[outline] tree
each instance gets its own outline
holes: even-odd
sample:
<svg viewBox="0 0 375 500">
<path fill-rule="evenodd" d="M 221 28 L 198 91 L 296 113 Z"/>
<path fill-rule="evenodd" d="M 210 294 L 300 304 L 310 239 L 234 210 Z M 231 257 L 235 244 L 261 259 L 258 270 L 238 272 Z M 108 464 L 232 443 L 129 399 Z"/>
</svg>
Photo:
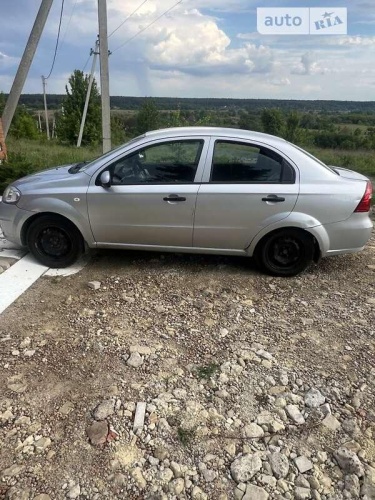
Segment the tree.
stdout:
<svg viewBox="0 0 375 500">
<path fill-rule="evenodd" d="M 279 136 L 283 136 L 284 130 L 284 117 L 279 109 L 274 108 L 272 109 L 263 109 L 261 116 L 261 120 L 264 132 L 273 135 Z"/>
<path fill-rule="evenodd" d="M 56 125 L 57 137 L 63 142 L 71 144 L 76 144 L 79 132 L 89 81 L 89 77 L 79 70 L 75 70 L 69 79 L 69 87 L 66 86 L 66 95 L 63 101 L 63 111 L 57 116 Z M 82 140 L 82 145 L 95 144 L 100 140 L 101 134 L 101 122 L 100 99 L 96 82 L 94 78 L 92 86 L 84 130 Z"/>
<path fill-rule="evenodd" d="M 2 115 L 5 105 L 6 101 L 4 92 L 2 91 L 0 91 L 0 116 Z"/>
<path fill-rule="evenodd" d="M 300 127 L 299 129 L 300 119 L 299 114 L 295 111 L 291 111 L 288 115 L 286 121 L 285 135 L 285 139 L 286 139 L 291 142 L 296 142 L 299 138 Z"/>
<path fill-rule="evenodd" d="M 9 131 L 11 135 L 18 139 L 22 138 L 33 139 L 37 139 L 39 135 L 35 117 L 30 114 L 23 106 L 17 108 L 15 115 L 12 121 L 12 124 Z"/>
<path fill-rule="evenodd" d="M 147 97 L 137 115 L 137 131 L 140 135 L 148 131 L 158 129 L 160 122 L 160 113 L 153 99 Z"/>
</svg>

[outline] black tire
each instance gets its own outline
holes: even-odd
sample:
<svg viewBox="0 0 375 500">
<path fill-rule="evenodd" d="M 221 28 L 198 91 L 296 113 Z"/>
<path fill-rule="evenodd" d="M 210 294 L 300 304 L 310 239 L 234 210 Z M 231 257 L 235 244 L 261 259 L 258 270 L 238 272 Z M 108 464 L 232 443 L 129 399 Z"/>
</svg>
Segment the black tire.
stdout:
<svg viewBox="0 0 375 500">
<path fill-rule="evenodd" d="M 69 221 L 61 217 L 49 215 L 45 215 L 38 218 L 31 223 L 27 233 L 26 240 L 29 250 L 40 263 L 51 268 L 64 268 L 73 264 L 78 258 L 82 252 L 83 248 L 83 239 L 77 228 Z"/>
<path fill-rule="evenodd" d="M 272 233 L 261 240 L 256 249 L 254 257 L 258 266 L 266 273 L 275 276 L 280 276 L 285 277 L 297 275 L 308 268 L 312 262 L 314 255 L 314 242 L 312 236 L 305 231 L 291 228 L 292 229 L 285 229 Z"/>
</svg>

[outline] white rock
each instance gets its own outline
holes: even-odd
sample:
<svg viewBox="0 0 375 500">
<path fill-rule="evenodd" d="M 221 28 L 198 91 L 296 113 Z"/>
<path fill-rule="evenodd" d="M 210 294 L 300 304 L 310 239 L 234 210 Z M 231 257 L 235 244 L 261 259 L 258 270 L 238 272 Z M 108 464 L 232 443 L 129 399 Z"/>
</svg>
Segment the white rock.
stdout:
<svg viewBox="0 0 375 500">
<path fill-rule="evenodd" d="M 99 421 L 104 420 L 108 417 L 114 413 L 114 406 L 115 404 L 113 400 L 105 400 L 96 407 L 93 413 L 94 418 Z"/>
<path fill-rule="evenodd" d="M 300 473 L 302 473 L 302 474 L 312 469 L 313 468 L 313 464 L 312 463 L 307 457 L 303 456 L 296 457 L 294 461 Z"/>
<path fill-rule="evenodd" d="M 269 494 L 262 488 L 251 484 L 247 484 L 246 492 L 243 498 L 243 500 L 266 500 L 269 498 Z"/>
<path fill-rule="evenodd" d="M 352 451 L 344 447 L 340 447 L 334 454 L 335 458 L 343 472 L 347 474 L 354 474 L 361 478 L 364 474 L 364 468 L 360 460 L 356 454 Z"/>
<path fill-rule="evenodd" d="M 322 424 L 322 425 L 332 431 L 335 431 L 340 428 L 341 424 L 340 423 L 332 414 L 329 414 L 323 419 Z"/>
<path fill-rule="evenodd" d="M 310 408 L 317 408 L 325 403 L 325 398 L 318 389 L 312 388 L 306 393 L 305 398 L 305 405 Z"/>
<path fill-rule="evenodd" d="M 30 346 L 31 342 L 31 341 L 30 337 L 25 337 L 21 343 L 20 344 L 20 349 L 23 349 Z"/>
<path fill-rule="evenodd" d="M 204 493 L 198 486 L 194 486 L 194 487 L 191 494 L 191 498 L 194 500 L 207 500 L 208 498 L 207 494 Z"/>
<path fill-rule="evenodd" d="M 247 425 L 246 425 L 243 430 L 243 436 L 249 438 L 259 438 L 263 436 L 264 436 L 264 432 L 262 428 L 263 427 L 261 427 L 255 423 L 251 423 Z"/>
<path fill-rule="evenodd" d="M 275 488 L 277 483 L 277 482 L 276 478 L 270 475 L 262 474 L 259 477 L 259 482 L 265 485 L 267 485 L 271 487 L 271 488 Z"/>
<path fill-rule="evenodd" d="M 288 405 L 284 408 L 289 416 L 297 425 L 301 425 L 305 423 L 305 420 L 298 407 L 299 406 L 293 405 Z"/>
<path fill-rule="evenodd" d="M 74 499 L 78 498 L 81 492 L 80 486 L 79 484 L 75 484 L 68 492 L 67 495 L 66 495 L 68 499 Z"/>
<path fill-rule="evenodd" d="M 283 454 L 278 452 L 274 452 L 276 453 L 271 453 L 270 457 L 269 455 L 269 460 L 273 474 L 278 479 L 283 478 L 287 476 L 289 471 L 289 461 L 287 457 Z"/>
<path fill-rule="evenodd" d="M 144 425 L 145 416 L 146 408 L 146 402 L 138 402 L 136 406 L 136 408 L 133 426 L 133 431 L 135 432 L 138 430 L 142 430 Z"/>
<path fill-rule="evenodd" d="M 307 500 L 311 498 L 311 490 L 308 488 L 301 487 L 297 487 L 296 489 L 295 487 L 295 492 L 294 496 L 295 500 Z"/>
<path fill-rule="evenodd" d="M 178 478 L 176 479 L 171 481 L 168 486 L 170 493 L 174 495 L 180 495 L 183 491 L 185 487 L 185 483 L 184 479 L 180 478 Z"/>
<path fill-rule="evenodd" d="M 92 289 L 97 290 L 100 288 L 101 284 L 99 281 L 90 281 L 92 282 L 88 282 L 88 287 Z"/>
<path fill-rule="evenodd" d="M 133 352 L 130 356 L 127 361 L 127 365 L 133 367 L 133 368 L 137 368 L 141 366 L 143 363 L 143 359 L 141 355 L 137 352 Z"/>
<path fill-rule="evenodd" d="M 261 349 L 256 352 L 257 356 L 270 361 L 274 359 L 273 358 L 272 354 L 268 352 L 263 349 Z"/>
<path fill-rule="evenodd" d="M 233 478 L 237 483 L 249 481 L 262 467 L 262 463 L 260 457 L 254 454 L 245 454 L 235 460 L 231 465 L 231 473 Z"/>
<path fill-rule="evenodd" d="M 27 357 L 31 357 L 35 354 L 36 350 L 34 349 L 25 349 L 23 353 L 23 355 Z"/>
</svg>

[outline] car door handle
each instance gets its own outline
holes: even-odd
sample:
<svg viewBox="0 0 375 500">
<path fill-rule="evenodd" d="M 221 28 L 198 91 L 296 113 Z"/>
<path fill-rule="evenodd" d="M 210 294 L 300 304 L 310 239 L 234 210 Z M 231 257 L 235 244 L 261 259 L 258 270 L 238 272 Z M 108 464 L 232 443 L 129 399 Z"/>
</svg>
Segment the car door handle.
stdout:
<svg viewBox="0 0 375 500">
<path fill-rule="evenodd" d="M 262 197 L 262 201 L 267 202 L 273 202 L 271 203 L 278 202 L 284 202 L 285 200 L 285 198 L 284 197 L 280 197 L 276 195 L 268 195 L 267 197 L 263 198 Z"/>
<path fill-rule="evenodd" d="M 182 202 L 186 201 L 186 199 L 185 197 L 181 197 L 173 194 L 163 198 L 163 201 L 170 202 Z"/>
</svg>

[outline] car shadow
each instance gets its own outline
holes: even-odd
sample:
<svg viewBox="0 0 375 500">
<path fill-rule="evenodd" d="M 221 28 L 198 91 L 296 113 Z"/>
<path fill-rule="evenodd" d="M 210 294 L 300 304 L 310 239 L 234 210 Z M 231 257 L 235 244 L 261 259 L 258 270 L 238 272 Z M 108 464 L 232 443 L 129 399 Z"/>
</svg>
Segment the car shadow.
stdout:
<svg viewBox="0 0 375 500">
<path fill-rule="evenodd" d="M 97 265 L 104 266 L 113 272 L 120 267 L 127 266 L 138 266 L 141 268 L 158 268 L 174 270 L 177 269 L 199 272 L 205 270 L 234 273 L 261 274 L 252 258 L 237 256 L 229 256 L 198 254 L 159 252 L 154 252 L 130 250 L 110 250 L 96 249 L 92 259 L 92 264 Z"/>
</svg>

